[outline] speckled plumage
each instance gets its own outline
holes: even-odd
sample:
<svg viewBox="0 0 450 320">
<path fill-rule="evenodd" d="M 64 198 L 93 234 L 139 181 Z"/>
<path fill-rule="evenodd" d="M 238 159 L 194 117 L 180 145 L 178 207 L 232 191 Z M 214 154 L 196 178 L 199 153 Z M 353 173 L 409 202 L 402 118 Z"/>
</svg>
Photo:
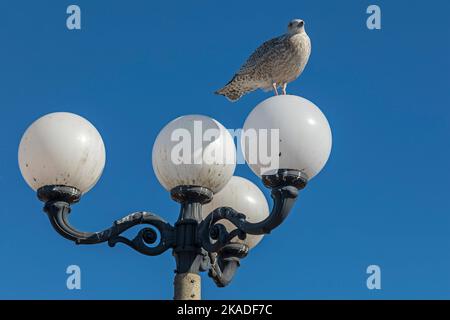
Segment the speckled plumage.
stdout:
<svg viewBox="0 0 450 320">
<path fill-rule="evenodd" d="M 281 86 L 284 94 L 286 93 L 286 87 L 287 83 L 291 82 L 301 75 L 309 59 L 311 48 L 311 42 L 305 30 L 303 20 L 296 19 L 290 22 L 288 28 L 288 33 L 265 42 L 252 54 L 227 85 L 215 93 L 226 96 L 230 101 L 236 101 L 245 94 L 259 88 L 266 90 L 274 89 L 275 93 L 278 94 L 277 88 Z"/>
</svg>

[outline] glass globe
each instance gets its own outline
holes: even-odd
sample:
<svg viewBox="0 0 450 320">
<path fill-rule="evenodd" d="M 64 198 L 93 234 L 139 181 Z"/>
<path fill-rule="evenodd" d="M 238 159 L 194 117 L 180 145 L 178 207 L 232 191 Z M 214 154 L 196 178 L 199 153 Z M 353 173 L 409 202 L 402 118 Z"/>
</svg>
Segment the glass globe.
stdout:
<svg viewBox="0 0 450 320">
<path fill-rule="evenodd" d="M 317 175 L 324 166 L 330 155 L 332 143 L 332 135 L 328 121 L 320 109 L 311 102 L 301 97 L 290 95 L 280 95 L 264 100 L 253 109 L 245 121 L 241 138 L 241 146 L 247 163 L 255 174 L 259 176 L 272 173 L 279 169 L 293 169 L 301 171 L 310 179 Z"/>
<path fill-rule="evenodd" d="M 211 202 L 202 206 L 202 216 L 204 218 L 215 209 L 221 207 L 230 207 L 237 211 L 246 215 L 247 221 L 254 223 L 260 222 L 269 216 L 269 207 L 265 197 L 261 190 L 254 184 L 248 180 L 237 176 L 233 176 L 224 188 L 214 196 Z M 263 237 L 263 235 L 253 235 L 247 234 L 246 240 L 240 240 L 237 236 L 232 240 L 233 242 L 244 243 L 251 249 L 259 243 Z M 231 223 L 224 219 L 217 222 L 224 225 L 229 233 L 236 227 Z"/>
<path fill-rule="evenodd" d="M 30 125 L 22 137 L 18 152 L 18 160 L 21 173 L 28 185 L 34 190 L 47 185 L 62 185 L 74 187 L 85 193 L 93 187 L 101 176 L 105 163 L 105 149 L 103 141 L 98 131 L 89 121 L 75 114 L 64 112 L 57 112 L 43 116 Z"/>
<path fill-rule="evenodd" d="M 234 142 L 232 136 L 224 126 L 215 120 L 206 116 L 198 115 L 186 115 L 172 121 L 163 128 L 157 137 L 152 150 L 152 162 L 154 171 L 161 185 L 168 191 L 178 186 L 187 185 L 206 187 L 215 193 L 221 190 L 227 183 L 234 173 L 236 162 L 236 155 Z"/>
</svg>

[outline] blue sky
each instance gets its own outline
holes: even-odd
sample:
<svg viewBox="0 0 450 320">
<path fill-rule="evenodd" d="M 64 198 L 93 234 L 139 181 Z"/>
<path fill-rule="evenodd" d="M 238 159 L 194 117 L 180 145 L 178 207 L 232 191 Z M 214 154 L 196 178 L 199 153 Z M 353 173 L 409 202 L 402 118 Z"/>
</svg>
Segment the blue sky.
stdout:
<svg viewBox="0 0 450 320">
<path fill-rule="evenodd" d="M 90 120 L 102 134 L 107 149 L 107 163 L 101 180 L 74 208 L 71 219 L 74 226 L 92 231 L 109 227 L 114 220 L 136 210 L 152 211 L 174 223 L 179 209 L 158 182 L 151 167 L 151 148 L 158 133 L 167 122 L 184 114 L 203 114 L 213 117 L 229 128 L 240 128 L 253 107 L 272 94 L 258 91 L 233 104 L 211 93 L 226 83 L 247 56 L 262 42 L 284 32 L 290 18 L 303 18 L 313 44 L 311 59 L 303 76 L 288 87 L 289 93 L 302 96 L 316 103 L 328 118 L 333 132 L 333 150 L 328 164 L 303 192 L 287 222 L 260 243 L 243 262 L 232 284 L 224 289 L 219 288 L 204 274 L 203 297 L 210 299 L 339 299 L 450 298 L 450 209 L 449 190 L 450 78 L 449 1 L 282 1 L 175 1 L 20 1 L 0 2 L 0 107 L 2 111 L 0 173 L 1 214 L 0 261 L 0 298 L 53 299 L 171 299 L 174 261 L 169 251 L 160 257 L 146 257 L 124 246 L 77 246 L 56 234 L 51 228 L 34 193 L 21 177 L 17 162 L 17 149 L 22 134 L 31 122 L 49 112 L 62 111 L 74 112 Z M 68 31 L 65 25 L 66 9 L 69 4 L 78 4 L 82 11 L 82 31 Z M 366 28 L 366 7 L 377 3 L 382 9 L 382 30 L 373 32 Z M 66 266 L 78 264 L 82 271 L 82 291 L 66 290 Z M 372 264 L 380 265 L 382 272 L 382 290 L 369 291 L 366 286 L 366 267 Z M 236 172 L 263 187 L 247 166 L 238 165 Z"/>
</svg>

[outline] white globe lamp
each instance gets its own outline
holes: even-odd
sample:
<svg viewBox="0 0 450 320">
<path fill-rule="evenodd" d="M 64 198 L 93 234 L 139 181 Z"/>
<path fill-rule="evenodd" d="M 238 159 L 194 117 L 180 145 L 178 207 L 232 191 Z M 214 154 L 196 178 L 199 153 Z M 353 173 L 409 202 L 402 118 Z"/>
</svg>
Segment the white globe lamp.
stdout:
<svg viewBox="0 0 450 320">
<path fill-rule="evenodd" d="M 34 191 L 42 187 L 53 185 L 74 187 L 84 194 L 90 190 L 96 183 L 100 177 L 105 165 L 105 146 L 99 133 L 89 121 L 76 114 L 64 112 L 58 112 L 45 115 L 31 124 L 25 132 L 19 145 L 18 160 L 21 173 L 27 183 Z"/>
<path fill-rule="evenodd" d="M 224 188 L 214 196 L 211 202 L 202 207 L 202 215 L 205 219 L 209 213 L 220 207 L 230 207 L 237 211 L 246 215 L 246 219 L 248 222 L 255 223 L 262 221 L 269 216 L 269 207 L 265 197 L 261 190 L 254 184 L 250 181 L 244 178 L 236 176 L 233 176 Z M 250 249 L 256 246 L 262 239 L 264 235 L 255 235 L 247 234 L 245 240 L 241 240 L 236 236 L 231 242 L 246 244 Z M 216 222 L 224 225 L 228 233 L 237 228 L 228 221 L 223 219 Z"/>
<path fill-rule="evenodd" d="M 241 139 L 241 145 L 246 161 L 254 173 L 259 176 L 270 175 L 281 169 L 295 170 L 300 171 L 308 181 L 319 173 L 326 163 L 330 155 L 332 144 L 332 136 L 329 124 L 325 116 L 316 105 L 304 98 L 292 95 L 281 95 L 269 98 L 260 103 L 251 111 L 244 124 Z"/>
<path fill-rule="evenodd" d="M 198 186 L 207 188 L 215 193 L 221 190 L 227 183 L 233 175 L 236 163 L 236 154 L 233 138 L 227 129 L 217 121 L 209 117 L 201 115 L 188 115 L 177 118 L 166 125 L 161 131 L 157 137 L 152 150 L 152 160 L 153 168 L 158 180 L 165 189 L 169 191 L 176 187 L 183 186 Z"/>
</svg>

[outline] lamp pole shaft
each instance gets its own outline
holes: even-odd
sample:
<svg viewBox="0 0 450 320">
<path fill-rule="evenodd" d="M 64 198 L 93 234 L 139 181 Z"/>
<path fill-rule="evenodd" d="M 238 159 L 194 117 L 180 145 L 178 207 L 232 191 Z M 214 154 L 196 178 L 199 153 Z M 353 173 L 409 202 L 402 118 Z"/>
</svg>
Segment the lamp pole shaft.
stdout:
<svg viewBox="0 0 450 320">
<path fill-rule="evenodd" d="M 174 280 L 174 300 L 201 300 L 201 278 L 199 274 L 193 273 L 177 273 Z"/>
<path fill-rule="evenodd" d="M 202 205 L 212 199 L 212 192 L 205 188 L 193 186 L 175 188 L 171 192 L 172 198 L 181 204 L 180 213 L 179 217 L 175 225 L 176 233 L 176 237 L 175 246 L 173 252 L 177 264 L 176 273 L 174 281 L 174 300 L 201 300 L 201 282 L 200 271 L 204 270 L 203 264 L 204 257 L 198 232 L 198 227 L 202 219 Z"/>
</svg>

